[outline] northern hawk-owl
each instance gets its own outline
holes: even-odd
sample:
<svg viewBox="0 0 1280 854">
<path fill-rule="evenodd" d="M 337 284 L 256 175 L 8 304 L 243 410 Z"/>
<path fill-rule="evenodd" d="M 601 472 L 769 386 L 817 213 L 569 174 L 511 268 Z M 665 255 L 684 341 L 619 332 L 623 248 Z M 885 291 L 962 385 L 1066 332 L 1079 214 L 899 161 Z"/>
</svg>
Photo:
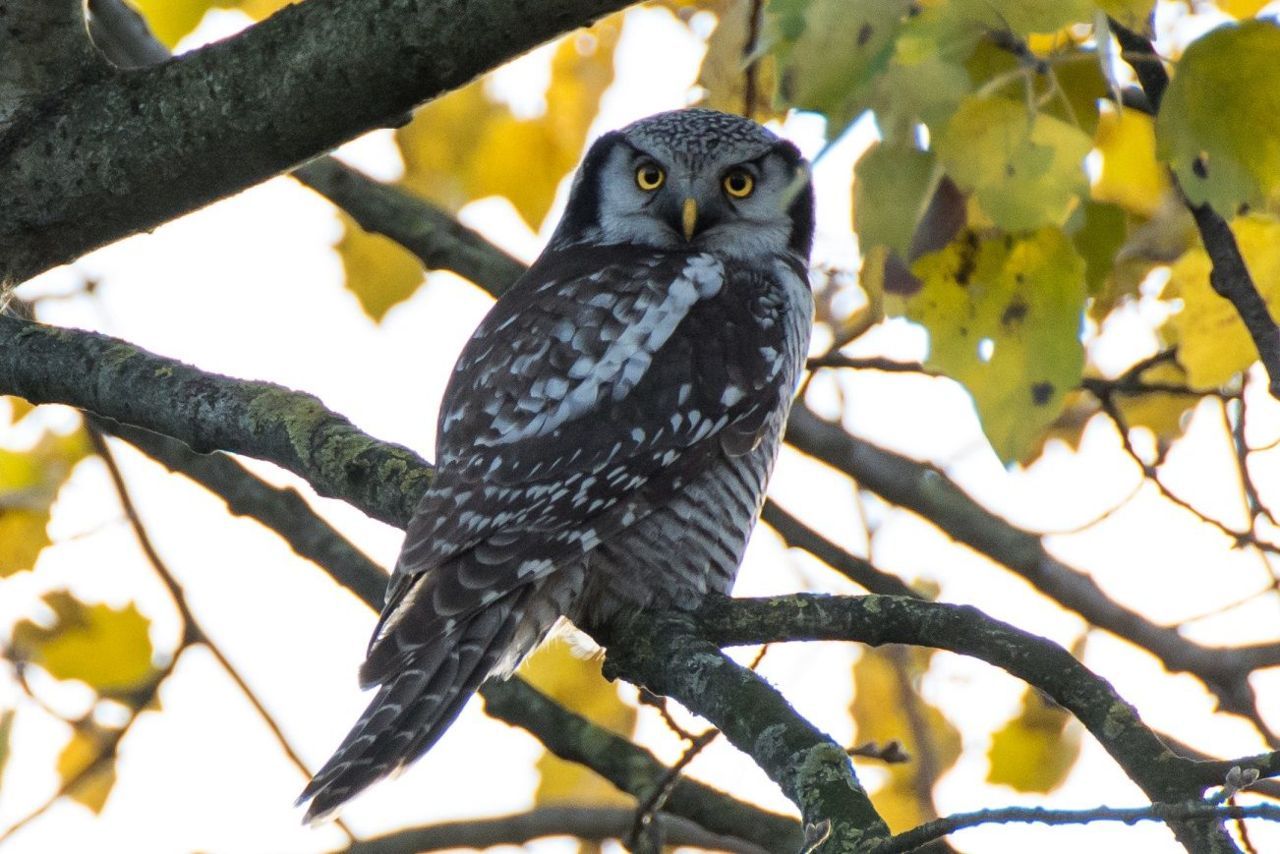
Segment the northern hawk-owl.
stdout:
<svg viewBox="0 0 1280 854">
<path fill-rule="evenodd" d="M 591 146 L 572 185 L 565 213 L 541 257 L 495 304 L 462 351 L 444 395 L 438 423 L 436 476 L 411 519 L 359 680 L 378 692 L 343 743 L 302 793 L 312 821 L 430 749 L 487 676 L 507 676 L 561 618 L 597 625 L 625 609 L 695 606 L 707 594 L 729 591 L 760 508 L 807 349 L 813 309 L 806 269 L 813 235 L 813 201 L 807 166 L 795 146 L 749 120 L 698 108 L 658 114 L 602 136 Z"/>
</svg>

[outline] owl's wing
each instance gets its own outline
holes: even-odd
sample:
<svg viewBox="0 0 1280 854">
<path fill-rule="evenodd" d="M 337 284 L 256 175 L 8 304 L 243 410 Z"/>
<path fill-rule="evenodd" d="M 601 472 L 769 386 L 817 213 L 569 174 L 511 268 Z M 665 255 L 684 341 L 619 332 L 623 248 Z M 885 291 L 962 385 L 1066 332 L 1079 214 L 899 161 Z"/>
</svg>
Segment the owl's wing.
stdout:
<svg viewBox="0 0 1280 854">
<path fill-rule="evenodd" d="M 768 417 L 792 391 L 797 356 L 786 343 L 786 306 L 775 277 L 799 273 L 784 265 L 763 271 L 696 253 L 674 253 L 615 246 L 573 249 L 544 256 L 491 311 L 462 352 L 442 404 L 438 444 L 438 473 L 411 521 L 361 681 L 372 683 L 395 671 L 397 643 L 378 648 L 413 603 L 430 594 L 432 625 L 423 624 L 424 608 L 415 608 L 414 625 L 402 627 L 418 642 L 427 642 L 480 608 L 591 548 L 644 516 L 719 454 L 751 451 Z"/>
</svg>

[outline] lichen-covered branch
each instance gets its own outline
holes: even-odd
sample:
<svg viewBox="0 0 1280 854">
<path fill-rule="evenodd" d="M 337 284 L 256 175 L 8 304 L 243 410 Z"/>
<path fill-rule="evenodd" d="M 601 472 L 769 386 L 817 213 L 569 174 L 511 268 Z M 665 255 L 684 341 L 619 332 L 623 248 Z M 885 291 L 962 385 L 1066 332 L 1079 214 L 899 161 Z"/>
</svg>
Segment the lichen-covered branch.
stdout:
<svg viewBox="0 0 1280 854">
<path fill-rule="evenodd" d="M 748 754 L 799 808 L 806 826 L 821 826 L 829 821 L 830 839 L 824 851 L 868 851 L 875 843 L 888 838 L 888 829 L 856 779 L 846 750 L 799 715 L 780 693 L 758 675 L 732 661 L 702 635 L 702 629 L 689 614 L 681 612 L 646 612 L 606 627 L 589 628 L 606 647 L 605 675 L 622 677 L 676 700 L 713 723 L 736 748 Z"/>
<path fill-rule="evenodd" d="M 666 782 L 669 769 L 649 752 L 567 710 L 519 678 L 504 681 L 491 680 L 480 689 L 489 716 L 532 731 L 551 752 L 564 759 L 588 766 L 622 791 L 642 800 Z M 672 784 L 664 809 L 671 814 L 680 815 L 713 832 L 755 842 L 770 851 L 795 851 L 804 837 L 796 821 L 767 812 L 741 802 L 702 783 L 680 777 Z"/>
<path fill-rule="evenodd" d="M 710 599 L 696 614 L 700 635 L 720 646 L 803 640 L 849 640 L 875 645 L 898 643 L 925 646 L 972 656 L 1001 668 L 1049 695 L 1060 705 L 1072 712 L 1153 802 L 1172 803 L 1198 799 L 1207 785 L 1197 762 L 1177 756 L 1140 720 L 1136 712 L 1106 681 L 1089 670 L 1059 645 L 994 619 L 971 607 L 884 596 L 848 597 L 797 595 L 764 599 Z M 1235 851 L 1234 844 L 1212 822 L 1173 822 L 1172 827 L 1185 846 L 1194 851 Z M 1260 763 L 1259 773 L 1271 771 L 1270 763 Z"/>
<path fill-rule="evenodd" d="M 372 128 L 396 124 L 414 107 L 558 35 L 630 4 L 631 0 L 337 0 L 312 0 L 290 6 L 242 33 L 161 64 L 133 69 L 116 68 L 100 60 L 100 70 L 23 107 L 0 135 L 0 182 L 7 200 L 0 210 L 0 279 L 22 280 L 118 238 L 149 228 L 299 165 Z"/>
<path fill-rule="evenodd" d="M 1280 664 L 1280 644 L 1265 644 L 1222 650 L 1204 647 L 1112 600 L 1086 575 L 1050 555 L 1038 535 L 1024 531 L 979 505 L 942 471 L 881 448 L 815 416 L 805 405 L 794 406 L 785 438 L 793 446 L 854 478 L 858 483 L 892 503 L 914 511 L 947 534 L 1017 573 L 1046 595 L 1096 625 L 1149 650 L 1170 670 L 1193 673 L 1218 696 L 1223 709 L 1249 716 L 1254 712 L 1254 694 L 1247 677 L 1255 670 Z"/>
<path fill-rule="evenodd" d="M 430 466 L 408 448 L 376 440 L 356 428 L 349 420 L 326 409 L 316 397 L 270 383 L 236 379 L 201 371 L 180 361 L 159 356 L 114 338 L 91 332 L 57 328 L 0 314 L 0 391 L 38 403 L 65 403 L 121 423 L 133 425 L 176 438 L 198 451 L 225 450 L 267 460 L 305 478 L 321 495 L 341 498 L 382 521 L 403 524 L 430 479 Z"/>
<path fill-rule="evenodd" d="M 0 104 L 0 131 L 33 101 L 52 90 L 73 85 L 100 70 L 96 55 L 85 35 L 82 0 L 14 0 L 0 5 Z"/>
</svg>

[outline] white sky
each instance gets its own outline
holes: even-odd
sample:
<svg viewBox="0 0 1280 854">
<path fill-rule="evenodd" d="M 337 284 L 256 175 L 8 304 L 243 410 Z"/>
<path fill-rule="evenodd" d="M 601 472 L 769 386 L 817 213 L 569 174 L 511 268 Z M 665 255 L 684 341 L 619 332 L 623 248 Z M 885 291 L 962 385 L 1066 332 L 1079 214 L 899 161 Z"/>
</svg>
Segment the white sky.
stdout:
<svg viewBox="0 0 1280 854">
<path fill-rule="evenodd" d="M 333 243 L 340 232 L 331 206 L 289 179 L 277 179 L 175 222 L 103 250 L 24 288 L 25 296 L 72 291 L 85 276 L 102 281 L 96 297 L 45 303 L 42 320 L 97 329 L 212 371 L 270 380 L 314 393 L 370 433 L 431 455 L 436 406 L 454 356 L 490 304 L 488 296 L 442 273 L 374 327 L 344 289 Z M 254 522 L 228 518 L 217 499 L 117 445 L 126 476 L 159 550 L 184 585 L 197 615 L 252 684 L 312 768 L 324 760 L 365 704 L 354 679 L 375 616 Z M 213 659 L 197 649 L 186 654 L 161 694 L 164 711 L 136 722 L 121 750 L 119 783 L 101 817 L 63 801 L 5 845 L 4 854 L 83 850 L 133 852 L 311 852 L 340 845 L 336 829 L 303 829 L 291 802 L 304 782 Z M 1066 529 L 1088 520 L 1132 491 L 1138 477 L 1105 425 L 1093 424 L 1078 455 L 1056 446 L 1030 472 L 1004 470 L 986 446 L 965 393 L 946 381 L 863 374 L 838 379 L 850 402 L 845 422 L 861 436 L 941 464 L 983 503 L 1022 526 Z M 1109 593 L 1160 621 L 1176 621 L 1240 599 L 1267 584 L 1262 568 L 1147 491 L 1087 534 L 1051 538 L 1054 554 L 1090 572 Z M 539 747 L 531 737 L 484 717 L 477 700 L 431 753 L 396 781 L 375 787 L 342 814 L 364 835 L 448 818 L 499 814 L 528 806 Z M 42 592 L 66 585 L 86 600 L 138 604 L 154 621 L 154 644 L 172 649 L 178 633 L 167 598 L 136 549 L 98 462 L 81 465 L 59 503 L 38 571 L 0 582 L 0 626 L 29 613 Z M 965 733 L 966 754 L 937 790 L 943 813 L 1012 804 L 1082 807 L 1141 805 L 1141 795 L 1090 738 L 1068 782 L 1048 799 L 985 785 L 987 735 L 1015 713 L 1023 685 L 979 662 L 941 653 L 922 688 Z M 941 584 L 943 600 L 976 604 L 993 616 L 1070 645 L 1083 625 L 986 560 L 960 548 L 912 516 L 872 501 L 867 503 L 876 560 L 883 568 Z M 1103 634 L 1093 634 L 1086 657 L 1154 726 L 1223 757 L 1265 749 L 1246 724 L 1212 714 L 1212 700 L 1193 678 L 1167 676 L 1149 656 Z M 633 10 L 617 53 L 619 80 L 606 96 L 595 133 L 686 102 L 701 57 L 701 44 L 663 11 Z M 779 646 L 761 670 L 816 724 L 847 743 L 852 645 Z M 20 703 L 12 756 L 0 795 L 0 828 L 42 803 L 57 786 L 52 763 L 68 732 L 0 681 L 0 707 Z M 868 547 L 848 482 L 788 450 L 770 491 L 780 502 L 857 554 Z M 1177 850 L 1163 828 L 1104 825 L 1077 829 L 1007 826 L 967 831 L 952 841 L 970 851 Z M 1205 412 L 1169 464 L 1169 482 L 1208 511 L 1235 518 L 1237 496 L 1217 486 L 1233 460 L 1212 435 L 1214 413 Z M 808 590 L 854 592 L 852 585 L 760 530 L 736 589 L 745 596 Z M 817 169 L 821 258 L 851 265 L 848 175 L 870 129 L 862 128 L 827 154 Z M 783 812 L 791 806 L 749 761 L 719 742 L 694 762 L 691 773 Z M 1213 645 L 1276 638 L 1277 600 L 1273 597 L 1194 625 L 1192 636 Z M 393 561 L 401 534 L 337 502 L 314 498 L 312 504 L 384 565 Z M 527 260 L 541 245 L 502 199 L 470 205 L 462 218 Z M 526 110 L 537 108 L 546 50 L 497 76 L 494 89 Z M 858 351 L 919 358 L 925 338 L 905 323 L 891 323 L 860 341 Z M 393 178 L 398 168 L 385 131 L 347 146 L 343 156 L 376 175 Z M 1131 334 L 1150 305 L 1139 305 L 1107 336 L 1116 340 L 1099 360 L 1122 367 L 1148 344 Z M 680 745 L 653 715 L 642 711 L 642 736 L 667 761 L 679 757 Z M 784 128 L 810 155 L 821 146 L 821 125 L 800 116 Z M 232 13 L 212 13 L 192 42 L 218 37 L 243 25 Z M 38 685 L 64 712 L 83 710 L 86 694 L 44 682 Z M 1255 678 L 1276 727 L 1280 677 L 1275 671 Z M 1276 407 L 1257 406 L 1258 437 L 1277 434 Z M 832 405 L 835 380 L 828 374 L 815 383 L 814 405 Z M 1254 825 L 1255 845 L 1280 847 L 1280 833 Z M 267 464 L 253 466 L 272 482 L 301 484 Z M 567 843 L 543 843 L 539 851 L 573 850 Z M 14 430 L 6 445 L 31 440 Z"/>
</svg>

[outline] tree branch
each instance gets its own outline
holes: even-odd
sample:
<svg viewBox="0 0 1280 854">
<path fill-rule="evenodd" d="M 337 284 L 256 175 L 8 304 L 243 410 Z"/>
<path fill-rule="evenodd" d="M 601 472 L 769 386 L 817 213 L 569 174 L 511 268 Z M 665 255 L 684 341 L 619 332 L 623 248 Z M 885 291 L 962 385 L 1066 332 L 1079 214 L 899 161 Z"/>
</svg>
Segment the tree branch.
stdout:
<svg viewBox="0 0 1280 854">
<path fill-rule="evenodd" d="M 111 241 L 154 226 L 289 169 L 371 129 L 398 123 L 410 109 L 556 36 L 630 4 L 633 0 L 370 0 L 311 0 L 290 6 L 240 34 L 159 65 L 135 69 L 110 69 L 24 109 L 0 135 L 0 186 L 5 187 L 6 203 L 0 210 L 0 278 L 19 281 Z"/>
<path fill-rule="evenodd" d="M 474 282 L 497 297 L 526 269 L 522 263 L 489 243 L 478 233 L 462 225 L 447 212 L 397 187 L 377 181 L 331 157 L 324 157 L 298 168 L 291 174 L 299 181 L 322 195 L 352 216 L 365 231 L 385 235 L 418 256 L 426 268 L 450 270 Z"/>
<path fill-rule="evenodd" d="M 1178 803 L 1132 808 L 1098 807 L 1080 810 L 1053 810 L 1036 807 L 1009 807 L 948 816 L 922 825 L 898 835 L 876 850 L 874 854 L 893 854 L 917 850 L 928 843 L 960 830 L 985 824 L 1036 823 L 1051 825 L 1091 824 L 1097 822 L 1120 822 L 1130 825 L 1145 821 L 1163 821 L 1198 818 L 1229 819 L 1259 818 L 1272 821 L 1280 821 L 1280 807 L 1266 804 L 1241 807 L 1199 802 Z"/>
<path fill-rule="evenodd" d="M 489 715 L 532 732 L 550 751 L 561 758 L 587 766 L 621 790 L 641 801 L 668 782 L 668 768 L 646 750 L 562 707 L 516 676 L 506 681 L 490 680 L 479 689 Z M 772 851 L 797 851 L 804 834 L 794 820 L 779 816 L 741 802 L 705 784 L 679 776 L 671 786 L 665 811 L 680 815 L 717 834 L 750 840 Z"/>
<path fill-rule="evenodd" d="M 373 439 L 353 426 L 349 420 L 326 409 L 316 397 L 269 383 L 235 379 L 206 372 L 101 334 L 53 327 L 0 315 L 0 389 L 35 403 L 64 403 L 110 419 L 174 437 L 197 451 L 225 450 L 267 460 L 307 479 L 321 495 L 341 498 L 381 521 L 403 525 L 432 474 L 428 464 L 407 448 Z"/>
<path fill-rule="evenodd" d="M 1037 535 L 1020 529 L 980 506 L 943 472 L 881 448 L 815 416 L 803 403 L 794 406 L 785 437 L 792 446 L 853 477 L 858 483 L 888 501 L 911 510 L 947 534 L 1017 573 L 1046 595 L 1095 624 L 1148 650 L 1170 670 L 1193 673 L 1215 694 L 1224 709 L 1248 717 L 1254 712 L 1254 695 L 1247 678 L 1254 670 L 1280 664 L 1280 644 L 1263 644 L 1233 649 L 1209 649 L 1185 638 L 1174 629 L 1156 625 L 1134 611 L 1112 601 L 1089 577 L 1050 555 Z"/>
<path fill-rule="evenodd" d="M 345 849 L 346 854 L 399 854 L 459 848 L 485 848 L 498 845 L 519 845 L 547 836 L 572 836 L 582 840 L 599 841 L 624 838 L 634 813 L 630 808 L 604 807 L 543 806 L 529 812 L 485 819 L 471 819 L 406 830 L 355 842 Z M 762 846 L 708 832 L 690 821 L 662 812 L 654 818 L 660 824 L 666 844 L 720 850 L 742 854 L 762 854 L 783 849 Z"/>
<path fill-rule="evenodd" d="M 1217 293 L 1231 302 L 1250 335 L 1270 379 L 1269 390 L 1272 396 L 1280 399 L 1280 329 L 1254 282 L 1227 221 L 1207 203 L 1193 205 L 1183 194 L 1183 199 L 1194 218 L 1204 247 L 1212 262 L 1210 283 Z M 1123 56 L 1133 68 L 1140 84 L 1154 110 L 1158 112 L 1169 80 L 1167 72 L 1151 41 L 1110 18 L 1110 26 L 1123 50 Z M 1182 193 L 1176 175 L 1170 174 L 1174 185 Z"/>
<path fill-rule="evenodd" d="M 721 646 L 804 640 L 850 640 L 874 645 L 902 643 L 942 649 L 974 657 L 997 666 L 1049 695 L 1057 703 L 1072 712 L 1153 802 L 1174 803 L 1199 798 L 1205 786 L 1197 763 L 1175 755 L 1140 719 L 1134 709 L 1108 684 L 1055 643 L 986 616 L 975 608 L 885 596 L 837 597 L 800 594 L 766 599 L 711 598 L 695 613 L 701 636 Z M 1209 822 L 1178 822 L 1171 825 L 1181 841 L 1193 851 L 1235 851 L 1225 834 Z M 1269 759 L 1256 768 L 1261 774 L 1274 769 Z M 1249 758 L 1235 761 L 1243 769 Z"/>
<path fill-rule="evenodd" d="M 314 512 L 295 489 L 277 487 L 257 477 L 232 457 L 222 453 L 198 454 L 176 440 L 145 430 L 88 416 L 92 425 L 125 441 L 170 470 L 188 477 L 222 499 L 232 515 L 253 518 L 283 538 L 298 555 L 320 566 L 334 580 L 376 611 L 381 607 L 387 582 L 387 572 Z"/>
<path fill-rule="evenodd" d="M 704 638 L 688 613 L 645 611 L 633 618 L 618 620 L 608 627 L 589 627 L 592 634 L 606 647 L 605 676 L 621 677 L 677 700 L 715 725 L 733 745 L 750 756 L 799 808 L 806 827 L 830 823 L 830 837 L 838 849 L 857 850 L 888 837 L 888 829 L 858 783 L 846 751 L 794 711 L 785 698 L 759 676 L 734 662 Z"/>
</svg>

